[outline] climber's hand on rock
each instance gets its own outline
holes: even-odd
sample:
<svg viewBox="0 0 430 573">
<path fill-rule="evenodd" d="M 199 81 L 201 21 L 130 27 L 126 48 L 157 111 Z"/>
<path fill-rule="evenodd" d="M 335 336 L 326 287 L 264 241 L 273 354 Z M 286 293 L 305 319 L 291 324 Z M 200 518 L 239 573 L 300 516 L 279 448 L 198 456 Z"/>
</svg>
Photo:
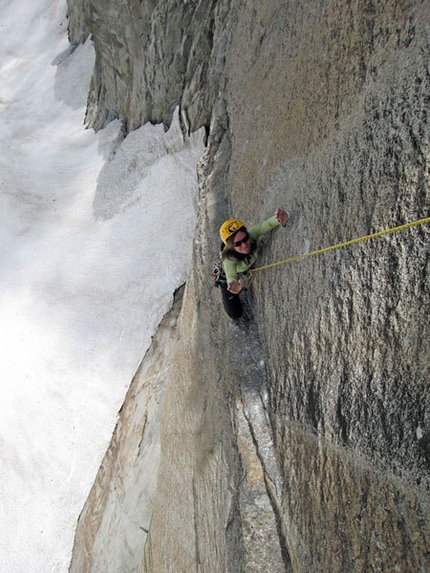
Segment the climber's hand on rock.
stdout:
<svg viewBox="0 0 430 573">
<path fill-rule="evenodd" d="M 233 293 L 234 294 L 239 294 L 241 291 L 243 287 L 241 283 L 238 281 L 237 281 L 234 280 L 229 283 L 228 282 L 227 290 Z"/>
<path fill-rule="evenodd" d="M 275 211 L 275 216 L 278 220 L 281 225 L 285 226 L 288 220 L 288 215 L 286 211 L 281 208 L 277 208 L 276 213 Z"/>
</svg>

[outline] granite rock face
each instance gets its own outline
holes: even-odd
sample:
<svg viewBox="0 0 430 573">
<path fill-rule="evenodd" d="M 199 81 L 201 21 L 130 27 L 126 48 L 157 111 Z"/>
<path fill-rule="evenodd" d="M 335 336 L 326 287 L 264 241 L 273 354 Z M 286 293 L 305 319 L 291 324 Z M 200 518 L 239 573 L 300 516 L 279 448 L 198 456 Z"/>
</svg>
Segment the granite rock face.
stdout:
<svg viewBox="0 0 430 573">
<path fill-rule="evenodd" d="M 120 550 L 115 525 L 125 509 L 118 499 L 94 534 L 93 501 L 111 483 L 96 484 L 78 526 L 71 571 L 112 571 L 270 573 L 428 572 L 430 520 L 429 261 L 429 224 L 422 225 L 256 272 L 245 297 L 251 321 L 234 325 L 223 312 L 218 290 L 211 287 L 210 272 L 219 247 L 218 228 L 224 219 L 234 215 L 249 223 L 268 218 L 279 204 L 291 211 L 290 223 L 263 238 L 262 265 L 429 217 L 430 97 L 429 36 L 430 8 L 427 2 L 305 3 L 290 2 L 130 1 L 120 8 L 113 2 L 69 0 L 71 41 L 80 42 L 92 33 L 97 55 L 87 120 L 97 129 L 116 116 L 123 118 L 128 131 L 149 120 L 169 126 L 174 109 L 179 105 L 185 134 L 206 127 L 207 149 L 198 166 L 200 196 L 193 262 L 172 344 L 157 346 L 158 360 L 169 362 L 168 384 L 160 417 L 161 448 L 156 484 L 144 511 L 152 516 L 150 532 L 139 551 L 130 552 L 119 569 L 113 565 Z M 134 499 L 143 480 L 142 465 L 125 455 L 112 471 L 113 482 L 130 470 Z M 116 433 L 111 448 L 119 447 Z"/>
<path fill-rule="evenodd" d="M 72 44 L 83 42 L 90 34 L 93 39 L 97 55 L 89 100 L 87 120 L 95 129 L 99 129 L 115 118 L 123 118 L 126 122 L 127 130 L 132 130 L 148 122 L 170 126 L 175 109 L 180 105 L 184 130 L 189 131 L 210 124 L 212 102 L 218 90 L 217 81 L 224 63 L 227 41 L 223 25 L 228 13 L 228 3 L 211 0 L 196 1 L 172 0 L 161 2 L 153 0 L 133 0 L 121 3 L 110 0 L 68 1 L 70 17 L 69 36 Z"/>
</svg>

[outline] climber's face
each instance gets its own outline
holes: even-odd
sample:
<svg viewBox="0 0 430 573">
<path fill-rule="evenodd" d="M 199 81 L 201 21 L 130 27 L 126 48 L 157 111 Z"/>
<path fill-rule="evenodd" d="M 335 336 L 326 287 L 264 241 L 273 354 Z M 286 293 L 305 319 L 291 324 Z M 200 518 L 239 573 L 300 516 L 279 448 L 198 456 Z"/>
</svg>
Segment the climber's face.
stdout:
<svg viewBox="0 0 430 573">
<path fill-rule="evenodd" d="M 243 231 L 238 231 L 234 237 L 233 246 L 235 251 L 242 254 L 248 254 L 251 248 L 250 237 L 248 233 Z"/>
</svg>

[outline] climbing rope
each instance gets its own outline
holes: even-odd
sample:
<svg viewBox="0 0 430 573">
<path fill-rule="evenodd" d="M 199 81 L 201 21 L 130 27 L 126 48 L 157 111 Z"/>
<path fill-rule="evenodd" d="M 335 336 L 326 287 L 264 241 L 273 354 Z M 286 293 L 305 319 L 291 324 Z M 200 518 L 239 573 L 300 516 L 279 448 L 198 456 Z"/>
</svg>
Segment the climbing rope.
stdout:
<svg viewBox="0 0 430 573">
<path fill-rule="evenodd" d="M 283 260 L 249 270 L 249 272 L 253 273 L 273 267 L 297 261 L 304 258 L 314 256 L 365 241 L 401 231 L 430 222 L 430 216 L 416 221 L 391 228 L 347 241 L 310 252 L 299 255 Z"/>
</svg>

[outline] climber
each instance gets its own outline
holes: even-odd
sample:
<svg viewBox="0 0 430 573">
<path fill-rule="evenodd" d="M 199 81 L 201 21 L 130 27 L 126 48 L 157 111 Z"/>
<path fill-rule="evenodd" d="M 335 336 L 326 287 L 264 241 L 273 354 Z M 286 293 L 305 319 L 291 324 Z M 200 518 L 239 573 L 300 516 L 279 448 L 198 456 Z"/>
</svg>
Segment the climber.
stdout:
<svg viewBox="0 0 430 573">
<path fill-rule="evenodd" d="M 220 229 L 220 235 L 223 245 L 221 253 L 223 277 L 219 282 L 224 307 L 230 318 L 237 319 L 242 316 L 243 308 L 239 295 L 243 288 L 241 278 L 255 263 L 259 254 L 257 240 L 260 236 L 276 228 L 280 225 L 285 226 L 288 220 L 288 213 L 281 208 L 277 208 L 274 216 L 259 224 L 253 225 L 249 229 L 238 219 L 230 219 L 224 222 Z"/>
</svg>

